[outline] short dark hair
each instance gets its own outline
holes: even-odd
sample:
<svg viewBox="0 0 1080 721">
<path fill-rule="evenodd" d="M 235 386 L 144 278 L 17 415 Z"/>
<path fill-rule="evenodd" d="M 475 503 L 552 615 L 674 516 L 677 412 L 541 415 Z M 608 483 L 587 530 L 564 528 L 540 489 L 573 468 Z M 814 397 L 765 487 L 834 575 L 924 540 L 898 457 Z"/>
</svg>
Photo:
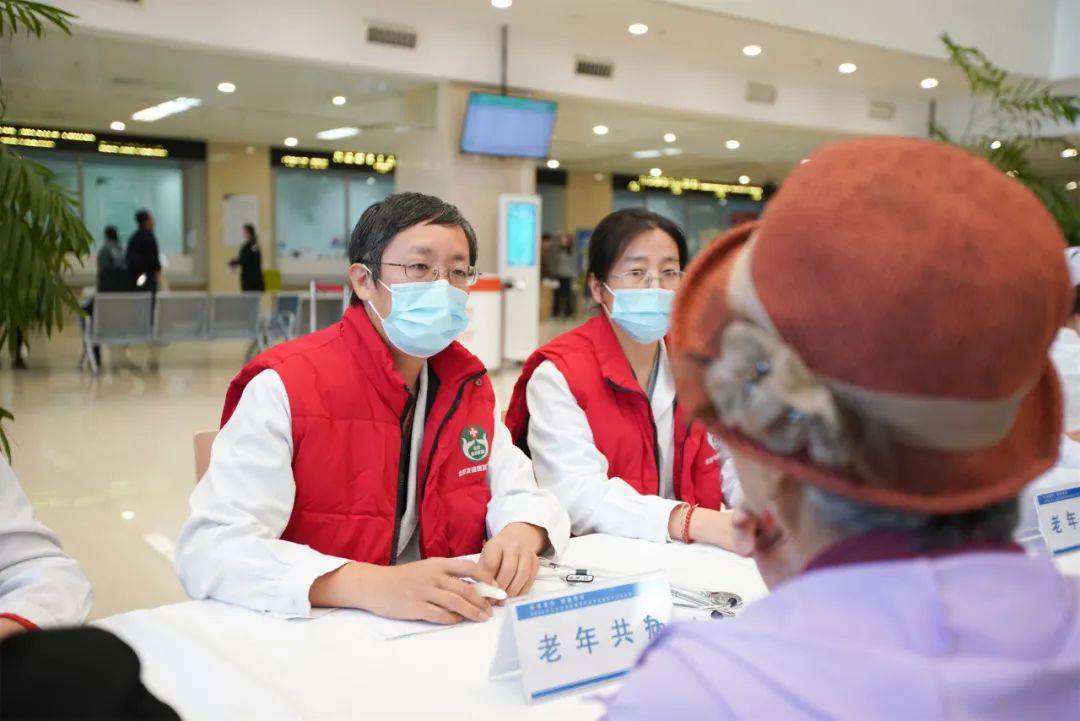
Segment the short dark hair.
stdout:
<svg viewBox="0 0 1080 721">
<path fill-rule="evenodd" d="M 1074 296 L 1073 315 L 1080 315 L 1080 285 L 1074 287 Z"/>
<path fill-rule="evenodd" d="M 473 228 L 456 207 L 436 197 L 414 192 L 394 194 L 372 205 L 365 210 L 352 232 L 348 248 L 349 262 L 366 264 L 374 280 L 379 279 L 381 259 L 386 248 L 399 233 L 409 228 L 423 223 L 448 227 L 459 227 L 465 234 L 468 244 L 470 265 L 475 265 L 477 257 L 477 241 Z"/>
<path fill-rule="evenodd" d="M 134 217 L 137 224 L 141 227 L 147 220 L 150 216 L 149 211 L 145 209 L 141 209 L 136 212 Z"/>
<path fill-rule="evenodd" d="M 650 211 L 635 208 L 616 211 L 603 218 L 593 231 L 589 243 L 587 273 L 602 281 L 606 280 L 612 268 L 621 256 L 630 242 L 643 232 L 653 229 L 661 230 L 673 239 L 677 246 L 680 267 L 686 267 L 688 253 L 685 235 L 675 222 L 665 217 Z"/>
<path fill-rule="evenodd" d="M 118 232 L 115 226 L 109 225 L 104 228 L 104 235 L 107 240 L 119 241 Z"/>
<path fill-rule="evenodd" d="M 257 242 L 257 235 L 255 227 L 252 223 L 244 223 L 243 227 L 250 235 L 251 240 Z"/>
</svg>

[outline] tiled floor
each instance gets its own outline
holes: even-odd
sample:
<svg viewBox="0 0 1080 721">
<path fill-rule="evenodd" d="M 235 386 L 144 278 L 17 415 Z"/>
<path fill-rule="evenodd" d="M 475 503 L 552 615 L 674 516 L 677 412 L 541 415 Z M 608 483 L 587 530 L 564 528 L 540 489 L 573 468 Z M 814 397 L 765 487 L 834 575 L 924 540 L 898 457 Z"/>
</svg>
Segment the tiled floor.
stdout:
<svg viewBox="0 0 1080 721">
<path fill-rule="evenodd" d="M 171 550 L 186 515 L 186 501 L 194 483 L 192 432 L 216 426 L 225 388 L 243 359 L 242 343 L 188 344 L 159 349 L 157 370 L 147 370 L 149 357 L 146 349 L 131 349 L 129 366 L 93 378 L 74 369 L 78 353 L 78 341 L 67 332 L 47 345 L 36 345 L 29 371 L 13 372 L 6 362 L 0 372 L 0 404 L 14 412 L 16 422 L 7 424 L 13 447 L 13 467 L 42 520 L 59 534 L 67 550 L 78 559 L 96 589 L 91 619 L 133 609 L 154 606 L 186 599 L 172 568 Z M 497 392 L 505 405 L 519 369 L 511 367 L 493 374 Z M 542 325 L 542 341 L 571 325 L 549 323 Z"/>
</svg>

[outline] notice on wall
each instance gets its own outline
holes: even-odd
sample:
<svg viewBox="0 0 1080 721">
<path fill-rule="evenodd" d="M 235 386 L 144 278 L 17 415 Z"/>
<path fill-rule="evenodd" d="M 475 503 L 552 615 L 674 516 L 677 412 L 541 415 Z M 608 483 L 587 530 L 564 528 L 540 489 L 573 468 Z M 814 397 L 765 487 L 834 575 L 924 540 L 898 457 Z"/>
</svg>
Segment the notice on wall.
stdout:
<svg viewBox="0 0 1080 721">
<path fill-rule="evenodd" d="M 258 196 L 246 194 L 229 194 L 223 198 L 223 237 L 225 246 L 236 247 L 241 246 L 245 242 L 244 225 L 250 223 L 258 230 L 257 223 L 259 207 Z"/>
</svg>

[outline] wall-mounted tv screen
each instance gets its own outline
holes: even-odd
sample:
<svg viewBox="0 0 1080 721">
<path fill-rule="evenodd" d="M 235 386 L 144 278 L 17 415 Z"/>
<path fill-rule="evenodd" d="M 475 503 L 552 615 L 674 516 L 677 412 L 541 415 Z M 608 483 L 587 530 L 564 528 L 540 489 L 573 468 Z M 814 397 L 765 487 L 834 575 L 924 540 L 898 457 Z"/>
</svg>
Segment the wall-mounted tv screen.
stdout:
<svg viewBox="0 0 1080 721">
<path fill-rule="evenodd" d="M 557 104 L 553 101 L 479 93 L 470 94 L 462 131 L 461 152 L 513 157 L 544 158 L 548 157 Z"/>
</svg>

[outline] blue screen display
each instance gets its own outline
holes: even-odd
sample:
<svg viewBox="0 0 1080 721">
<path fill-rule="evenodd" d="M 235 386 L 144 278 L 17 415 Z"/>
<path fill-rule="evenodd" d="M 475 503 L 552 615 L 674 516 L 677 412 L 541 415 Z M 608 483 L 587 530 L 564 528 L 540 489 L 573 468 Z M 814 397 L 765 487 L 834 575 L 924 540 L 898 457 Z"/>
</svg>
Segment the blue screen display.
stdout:
<svg viewBox="0 0 1080 721">
<path fill-rule="evenodd" d="M 548 156 L 555 119 L 557 103 L 550 101 L 477 93 L 471 93 L 462 130 L 461 147 L 462 152 L 515 157 L 544 158 Z"/>
<path fill-rule="evenodd" d="M 513 202 L 508 203 L 506 213 L 506 259 L 509 266 L 529 267 L 537 264 L 537 205 L 529 202 Z"/>
</svg>

